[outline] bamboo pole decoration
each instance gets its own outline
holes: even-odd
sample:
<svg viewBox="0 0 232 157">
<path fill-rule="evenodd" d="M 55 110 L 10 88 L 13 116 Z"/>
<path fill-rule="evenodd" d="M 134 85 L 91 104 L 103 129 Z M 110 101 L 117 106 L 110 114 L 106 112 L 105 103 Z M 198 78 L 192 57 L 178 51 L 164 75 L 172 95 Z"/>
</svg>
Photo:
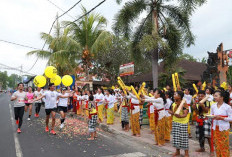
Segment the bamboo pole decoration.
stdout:
<svg viewBox="0 0 232 157">
<path fill-rule="evenodd" d="M 202 90 L 205 90 L 206 86 L 206 82 L 204 82 L 202 86 Z"/>
<path fill-rule="evenodd" d="M 177 89 L 180 90 L 180 85 L 179 80 L 178 73 L 173 74 L 175 75 L 175 78 Z"/>
<path fill-rule="evenodd" d="M 131 85 L 131 87 L 132 91 L 138 100 L 140 100 L 140 98 L 134 87 Z"/>
<path fill-rule="evenodd" d="M 193 84 L 193 87 L 196 92 L 197 94 L 198 92 L 198 90 L 195 84 Z"/>
<path fill-rule="evenodd" d="M 177 110 L 176 110 L 175 114 L 180 114 L 180 110 L 181 111 L 183 107 L 186 102 L 186 101 L 187 100 L 183 99 L 180 104 Z"/>
<path fill-rule="evenodd" d="M 139 97 L 140 96 L 146 85 L 146 84 L 147 83 L 143 82 L 138 92 Z"/>
<path fill-rule="evenodd" d="M 118 83 L 122 89 L 125 95 L 127 95 L 127 93 L 125 89 L 125 85 L 124 87 L 122 83 L 119 79 L 118 82 Z"/>
<path fill-rule="evenodd" d="M 177 91 L 175 78 L 174 74 L 172 74 L 172 78 L 173 86 L 173 90 L 176 92 Z"/>
<path fill-rule="evenodd" d="M 150 92 L 149 95 L 150 97 L 154 97 L 153 96 Z"/>
</svg>

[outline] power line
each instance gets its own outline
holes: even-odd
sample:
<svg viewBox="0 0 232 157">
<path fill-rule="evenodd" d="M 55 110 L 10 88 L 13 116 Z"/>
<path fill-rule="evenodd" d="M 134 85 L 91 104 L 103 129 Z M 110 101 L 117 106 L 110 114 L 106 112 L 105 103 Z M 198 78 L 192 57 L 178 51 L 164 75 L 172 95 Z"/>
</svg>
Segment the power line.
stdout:
<svg viewBox="0 0 232 157">
<path fill-rule="evenodd" d="M 61 15 L 56 18 L 53 22 L 51 27 L 49 33 L 50 34 L 55 23 L 58 19 L 66 14 L 71 10 L 83 0 L 79 0 L 78 2 L 74 4 L 74 5 Z M 32 66 L 28 71 L 31 71 L 33 69 L 39 58 L 37 57 L 36 61 L 35 62 Z M 43 50 L 46 44 L 46 41 L 45 41 L 43 46 L 42 49 Z"/>
<path fill-rule="evenodd" d="M 65 11 L 53 2 L 49 0 L 47 0 L 47 1 L 57 8 L 63 12 L 65 12 Z M 74 17 L 68 14 L 67 15 L 73 19 L 76 19 Z"/>
<path fill-rule="evenodd" d="M 77 22 L 79 20 L 93 11 L 98 7 L 104 3 L 105 2 L 107 1 L 105 0 L 102 1 L 93 8 L 83 15 L 77 19 L 72 22 Z M 49 35 L 51 33 L 53 26 L 57 19 L 64 15 L 63 13 L 61 16 L 57 17 L 53 23 L 51 29 L 50 27 Z M 34 64 L 33 65 L 28 71 L 32 70 L 35 65 L 37 62 L 39 58 L 37 56 L 37 58 Z M 45 42 L 42 49 L 42 51 L 45 46 L 46 42 L 46 40 Z M 76 3 L 78 4 L 81 0 L 78 2 Z M 73 8 L 73 6 L 70 10 L 69 8 L 69 11 Z M 76 6 L 75 4 L 74 7 Z"/>
<path fill-rule="evenodd" d="M 73 23 L 78 21 L 79 20 L 93 11 L 98 7 L 104 3 L 105 2 L 107 1 L 105 0 L 102 1 L 97 5 L 86 13 L 77 19 L 73 21 Z"/>
<path fill-rule="evenodd" d="M 20 69 L 13 67 L 0 63 L 0 66 L 3 66 L 9 69 L 10 70 L 15 70 L 26 74 L 33 75 L 37 75 L 35 74 L 24 71 L 21 69 Z"/>
<path fill-rule="evenodd" d="M 38 50 L 38 48 L 33 47 L 25 45 L 24 45 L 17 43 L 13 42 L 0 39 L 0 41 L 11 44 L 19 46 L 28 48 Z"/>
</svg>

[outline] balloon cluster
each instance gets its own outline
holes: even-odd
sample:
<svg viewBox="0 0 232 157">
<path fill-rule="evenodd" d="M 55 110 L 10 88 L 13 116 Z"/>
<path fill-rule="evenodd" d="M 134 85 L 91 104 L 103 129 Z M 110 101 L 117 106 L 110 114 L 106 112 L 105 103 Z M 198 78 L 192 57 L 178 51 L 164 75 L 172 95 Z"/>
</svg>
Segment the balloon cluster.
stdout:
<svg viewBox="0 0 232 157">
<path fill-rule="evenodd" d="M 47 68 L 46 66 L 45 73 L 44 71 L 45 76 L 39 75 L 36 76 L 33 81 L 35 85 L 35 86 L 40 87 L 44 87 L 46 84 L 46 77 L 49 78 L 51 83 L 54 83 L 55 86 L 59 86 L 61 83 L 61 81 L 64 86 L 69 86 L 73 83 L 73 79 L 70 75 L 66 75 L 62 77 L 62 80 L 61 78 L 58 74 L 57 76 L 57 70 L 56 68 L 52 66 L 48 66 Z"/>
</svg>

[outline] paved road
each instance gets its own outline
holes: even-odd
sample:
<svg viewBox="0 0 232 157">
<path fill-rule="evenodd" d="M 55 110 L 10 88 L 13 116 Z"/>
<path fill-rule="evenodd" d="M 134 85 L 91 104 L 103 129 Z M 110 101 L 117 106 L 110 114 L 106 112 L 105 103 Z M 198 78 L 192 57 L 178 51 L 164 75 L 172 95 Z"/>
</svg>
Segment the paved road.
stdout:
<svg viewBox="0 0 232 157">
<path fill-rule="evenodd" d="M 27 122 L 27 114 L 24 115 L 24 120 L 21 134 L 16 134 L 16 126 L 12 123 L 11 118 L 11 112 L 10 112 L 13 107 L 9 106 L 10 102 L 9 99 L 9 95 L 3 93 L 0 97 L 0 139 L 0 149 L 1 157 L 42 157 L 64 157 L 75 156 L 82 157 L 89 156 L 87 157 L 96 156 L 121 156 L 125 155 L 130 156 L 158 156 L 159 153 L 162 156 L 169 156 L 160 150 L 156 150 L 147 146 L 143 144 L 139 144 L 128 140 L 124 137 L 120 137 L 106 132 L 100 131 L 100 135 L 96 141 L 88 141 L 85 139 L 89 136 L 85 134 L 73 136 L 69 133 L 63 136 L 63 134 L 59 133 L 55 136 L 44 132 L 44 110 L 42 107 L 41 114 L 42 114 L 40 118 L 36 119 L 32 116 L 32 120 Z M 59 115 L 56 116 L 59 118 Z"/>
</svg>

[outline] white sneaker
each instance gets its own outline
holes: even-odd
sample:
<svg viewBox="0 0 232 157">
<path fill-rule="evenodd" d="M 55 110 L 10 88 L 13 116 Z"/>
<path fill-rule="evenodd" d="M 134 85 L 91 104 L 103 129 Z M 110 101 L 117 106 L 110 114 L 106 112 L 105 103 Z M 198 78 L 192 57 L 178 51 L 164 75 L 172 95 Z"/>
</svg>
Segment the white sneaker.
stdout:
<svg viewBox="0 0 232 157">
<path fill-rule="evenodd" d="M 61 129 L 64 127 L 64 123 L 63 122 L 60 126 L 60 130 Z"/>
<path fill-rule="evenodd" d="M 30 121 L 32 119 L 29 118 L 26 120 Z"/>
</svg>

